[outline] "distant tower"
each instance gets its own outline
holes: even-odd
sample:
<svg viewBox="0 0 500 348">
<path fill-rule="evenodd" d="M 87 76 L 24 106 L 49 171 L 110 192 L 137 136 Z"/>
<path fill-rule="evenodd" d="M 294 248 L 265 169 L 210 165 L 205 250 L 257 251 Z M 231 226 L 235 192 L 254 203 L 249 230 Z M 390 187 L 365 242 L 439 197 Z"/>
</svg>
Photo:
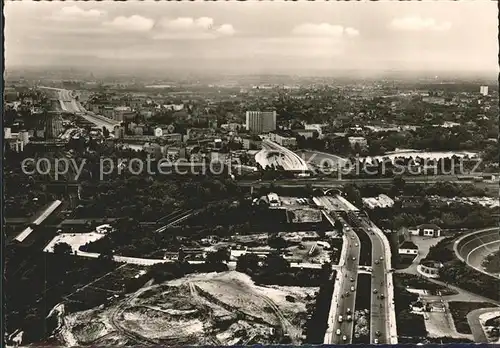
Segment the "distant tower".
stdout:
<svg viewBox="0 0 500 348">
<path fill-rule="evenodd" d="M 483 96 L 487 96 L 488 94 L 488 86 L 480 86 L 480 92 Z"/>
</svg>

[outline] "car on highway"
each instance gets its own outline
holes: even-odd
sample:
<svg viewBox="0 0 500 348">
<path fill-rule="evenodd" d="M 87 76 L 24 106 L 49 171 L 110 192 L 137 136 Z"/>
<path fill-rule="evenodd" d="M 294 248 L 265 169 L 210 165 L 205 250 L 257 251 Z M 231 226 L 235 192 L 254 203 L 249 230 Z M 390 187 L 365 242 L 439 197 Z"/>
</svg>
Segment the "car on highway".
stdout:
<svg viewBox="0 0 500 348">
<path fill-rule="evenodd" d="M 343 341 L 346 341 L 347 340 L 347 336 L 345 334 L 342 338 Z"/>
<path fill-rule="evenodd" d="M 378 290 L 377 292 L 377 289 L 373 289 L 373 293 L 376 294 L 377 294 Z"/>
<path fill-rule="evenodd" d="M 349 297 L 349 292 L 346 292 L 345 295 L 345 297 Z"/>
<path fill-rule="evenodd" d="M 354 286 L 351 286 L 350 289 L 351 292 L 354 292 L 355 290 Z"/>
<path fill-rule="evenodd" d="M 352 277 L 350 277 L 350 281 L 353 282 L 354 282 L 354 278 Z"/>
<path fill-rule="evenodd" d="M 351 315 L 347 315 L 346 320 L 349 322 L 353 321 L 352 320 L 352 316 Z"/>
<path fill-rule="evenodd" d="M 381 256 L 380 259 L 381 261 L 385 259 Z"/>
<path fill-rule="evenodd" d="M 355 259 L 356 261 L 356 257 L 352 257 L 353 262 Z"/>
<path fill-rule="evenodd" d="M 351 309 L 349 308 L 347 308 L 346 312 L 348 313 L 346 314 L 350 314 L 351 313 Z"/>
<path fill-rule="evenodd" d="M 378 344 L 379 342 L 378 338 L 375 338 L 373 342 L 374 344 Z"/>
<path fill-rule="evenodd" d="M 343 318 L 342 315 L 339 315 L 338 320 L 339 323 L 343 322 Z"/>
<path fill-rule="evenodd" d="M 360 245 L 357 243 L 355 243 L 355 246 L 358 247 Z"/>
<path fill-rule="evenodd" d="M 379 260 L 375 260 L 375 264 L 379 264 Z"/>
<path fill-rule="evenodd" d="M 353 236 L 352 234 L 351 239 L 355 239 L 354 234 Z"/>
<path fill-rule="evenodd" d="M 383 293 L 381 294 L 380 295 L 381 300 L 382 299 L 386 298 L 385 297 Z"/>
<path fill-rule="evenodd" d="M 337 335 L 341 335 L 341 330 L 339 329 L 337 329 L 336 332 Z"/>
<path fill-rule="evenodd" d="M 379 337 L 381 336 L 381 333 L 378 329 L 375 333 L 376 336 Z"/>
</svg>

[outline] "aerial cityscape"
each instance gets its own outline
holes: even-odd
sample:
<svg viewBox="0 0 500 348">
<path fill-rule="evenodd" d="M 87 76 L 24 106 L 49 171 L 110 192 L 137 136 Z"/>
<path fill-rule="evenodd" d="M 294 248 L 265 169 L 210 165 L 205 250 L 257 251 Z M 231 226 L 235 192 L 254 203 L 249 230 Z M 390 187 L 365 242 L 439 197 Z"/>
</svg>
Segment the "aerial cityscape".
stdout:
<svg viewBox="0 0 500 348">
<path fill-rule="evenodd" d="M 455 2 L 19 2 L 5 2 L 5 63 L 3 101 L 4 255 L 4 341 L 6 346 L 54 346 L 211 345 L 500 343 L 500 261 L 498 27 L 496 3 L 478 0 Z"/>
</svg>

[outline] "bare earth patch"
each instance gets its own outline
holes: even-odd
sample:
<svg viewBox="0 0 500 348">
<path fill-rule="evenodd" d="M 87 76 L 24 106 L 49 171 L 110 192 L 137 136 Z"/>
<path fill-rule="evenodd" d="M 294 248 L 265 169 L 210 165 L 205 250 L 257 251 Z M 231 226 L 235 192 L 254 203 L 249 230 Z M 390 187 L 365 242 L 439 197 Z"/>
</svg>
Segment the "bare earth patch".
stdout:
<svg viewBox="0 0 500 348">
<path fill-rule="evenodd" d="M 299 344 L 306 315 L 306 303 L 313 298 L 316 288 L 269 286 L 271 287 L 256 286 L 247 275 L 233 271 L 220 273 L 196 274 L 160 284 L 145 287 L 132 294 L 109 305 L 83 312 L 66 314 L 64 329 L 67 334 L 71 333 L 77 344 L 114 344 L 119 341 L 135 344 L 186 344 L 227 345 L 261 343 L 266 344 L 279 343 L 281 336 L 288 335 L 294 344 Z M 293 302 L 287 301 L 286 296 L 293 297 Z"/>
</svg>

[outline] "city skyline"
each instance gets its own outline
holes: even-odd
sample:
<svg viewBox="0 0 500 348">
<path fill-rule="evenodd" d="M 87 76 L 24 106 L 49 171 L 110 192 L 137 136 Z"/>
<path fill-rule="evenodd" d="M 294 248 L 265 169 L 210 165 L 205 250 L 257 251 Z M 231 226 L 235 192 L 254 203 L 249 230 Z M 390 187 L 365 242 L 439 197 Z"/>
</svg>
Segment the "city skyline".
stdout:
<svg viewBox="0 0 500 348">
<path fill-rule="evenodd" d="M 388 70 L 415 71 L 498 71 L 497 10 L 494 2 L 489 1 L 352 3 L 336 2 L 249 2 L 206 3 L 202 2 L 178 3 L 115 3 L 33 3 L 7 2 L 5 8 L 5 51 L 6 69 L 28 67 L 71 67 L 84 69 L 145 70 L 163 69 L 221 71 L 240 73 L 292 73 L 297 71 Z"/>
</svg>

